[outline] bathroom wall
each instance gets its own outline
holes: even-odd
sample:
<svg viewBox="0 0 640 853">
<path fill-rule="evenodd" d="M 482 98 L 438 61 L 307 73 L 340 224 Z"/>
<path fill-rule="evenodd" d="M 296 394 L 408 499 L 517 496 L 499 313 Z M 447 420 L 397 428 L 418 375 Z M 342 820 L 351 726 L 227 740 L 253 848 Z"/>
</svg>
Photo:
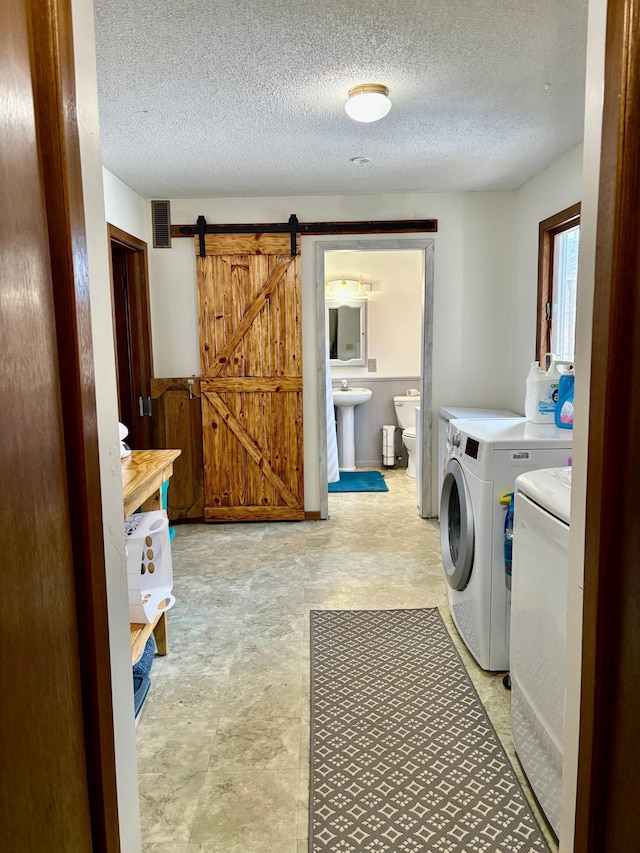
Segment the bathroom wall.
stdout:
<svg viewBox="0 0 640 853">
<path fill-rule="evenodd" d="M 419 376 L 421 368 L 421 321 L 423 285 L 422 252 L 417 250 L 392 251 L 341 252 L 325 252 L 325 273 L 328 280 L 345 278 L 358 280 L 360 276 L 373 287 L 367 299 L 367 357 L 376 361 L 376 371 L 369 371 L 368 366 L 331 365 L 332 380 L 348 378 L 363 384 L 372 377 L 388 377 Z"/>
<path fill-rule="evenodd" d="M 421 378 L 417 375 L 391 378 L 382 378 L 372 377 L 367 380 L 358 380 L 359 384 L 371 389 L 373 393 L 371 399 L 364 404 L 357 406 L 354 413 L 354 424 L 356 455 L 356 468 L 381 467 L 382 445 L 381 426 L 386 425 L 397 425 L 393 396 L 404 395 L 409 388 L 419 388 Z M 396 467 L 407 468 L 407 452 L 402 442 L 402 431 L 399 427 L 395 433 Z"/>
</svg>

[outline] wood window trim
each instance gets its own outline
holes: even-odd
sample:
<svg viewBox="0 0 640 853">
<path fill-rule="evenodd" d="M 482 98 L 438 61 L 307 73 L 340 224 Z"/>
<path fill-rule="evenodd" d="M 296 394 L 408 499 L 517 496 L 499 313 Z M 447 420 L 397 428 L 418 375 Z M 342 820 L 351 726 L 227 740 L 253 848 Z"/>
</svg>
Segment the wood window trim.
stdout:
<svg viewBox="0 0 640 853">
<path fill-rule="evenodd" d="M 551 303 L 553 291 L 553 258 L 554 240 L 557 235 L 575 226 L 580 224 L 580 217 L 581 203 L 577 203 L 540 222 L 539 227 L 538 278 L 536 336 L 536 359 L 543 365 L 546 353 L 550 352 L 551 338 L 551 322 L 546 306 Z"/>
</svg>

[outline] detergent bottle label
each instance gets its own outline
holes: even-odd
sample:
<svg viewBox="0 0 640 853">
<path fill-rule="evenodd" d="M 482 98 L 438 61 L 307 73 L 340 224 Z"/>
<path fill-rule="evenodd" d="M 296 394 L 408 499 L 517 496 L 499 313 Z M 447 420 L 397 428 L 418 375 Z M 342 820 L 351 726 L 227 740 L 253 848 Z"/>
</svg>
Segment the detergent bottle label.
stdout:
<svg viewBox="0 0 640 853">
<path fill-rule="evenodd" d="M 558 383 L 552 383 L 538 401 L 538 415 L 554 415 L 556 405 L 558 398 Z"/>
</svg>

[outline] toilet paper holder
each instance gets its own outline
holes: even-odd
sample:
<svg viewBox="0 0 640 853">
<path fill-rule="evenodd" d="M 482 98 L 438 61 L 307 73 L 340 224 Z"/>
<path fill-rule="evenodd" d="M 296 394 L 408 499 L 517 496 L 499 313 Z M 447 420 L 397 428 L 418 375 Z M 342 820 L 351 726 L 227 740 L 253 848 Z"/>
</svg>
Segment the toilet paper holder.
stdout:
<svg viewBox="0 0 640 853">
<path fill-rule="evenodd" d="M 395 467 L 396 463 L 395 448 L 395 439 L 396 425 L 384 425 L 381 427 L 382 445 L 382 467 L 385 468 Z"/>
</svg>

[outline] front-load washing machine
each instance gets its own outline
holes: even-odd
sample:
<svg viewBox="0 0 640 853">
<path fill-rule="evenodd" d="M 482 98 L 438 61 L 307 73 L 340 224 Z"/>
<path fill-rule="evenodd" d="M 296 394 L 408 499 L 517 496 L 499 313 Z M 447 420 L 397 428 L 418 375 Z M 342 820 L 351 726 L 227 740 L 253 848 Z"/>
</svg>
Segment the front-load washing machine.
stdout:
<svg viewBox="0 0 640 853">
<path fill-rule="evenodd" d="M 522 419 L 453 420 L 450 424 L 451 454 L 445 473 L 440 502 L 440 528 L 441 550 L 450 611 L 458 632 L 482 668 L 491 671 L 507 670 L 509 666 L 507 627 L 509 618 L 504 557 L 504 525 L 506 508 L 499 501 L 504 492 L 514 492 L 516 478 L 521 474 L 535 469 L 566 466 L 571 452 L 572 432 L 549 425 L 534 424 Z"/>
<path fill-rule="evenodd" d="M 451 420 L 456 419 L 474 419 L 521 418 L 522 416 L 508 410 L 463 407 L 455 406 L 442 406 L 439 410 L 438 455 L 438 482 L 437 501 L 439 514 L 439 502 L 446 465 L 450 454 L 450 444 L 447 439 L 448 428 Z"/>
<path fill-rule="evenodd" d="M 511 716 L 513 742 L 526 775 L 555 833 L 559 835 L 565 710 L 565 687 L 567 632 L 567 611 L 571 483 L 571 467 L 563 467 L 529 472 L 518 477 L 516 484 L 514 520 L 510 667 L 512 691 Z"/>
</svg>

